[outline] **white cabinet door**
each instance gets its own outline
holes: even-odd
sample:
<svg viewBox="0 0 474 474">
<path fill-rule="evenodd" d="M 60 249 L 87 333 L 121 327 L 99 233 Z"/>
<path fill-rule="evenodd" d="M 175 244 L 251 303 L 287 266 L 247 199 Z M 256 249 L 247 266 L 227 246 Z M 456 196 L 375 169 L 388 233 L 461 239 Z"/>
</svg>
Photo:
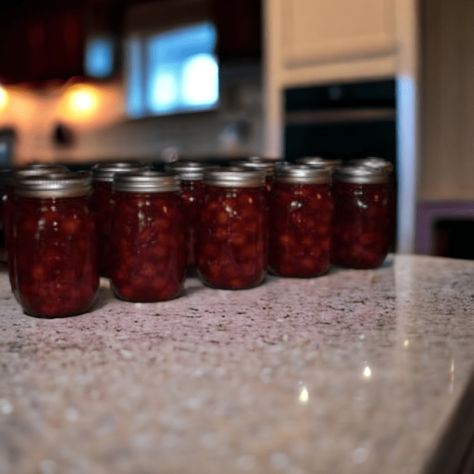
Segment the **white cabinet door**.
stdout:
<svg viewBox="0 0 474 474">
<path fill-rule="evenodd" d="M 342 61 L 389 54 L 395 50 L 396 43 L 395 36 L 395 0 L 277 0 L 279 4 L 283 61 L 286 68 Z"/>
</svg>

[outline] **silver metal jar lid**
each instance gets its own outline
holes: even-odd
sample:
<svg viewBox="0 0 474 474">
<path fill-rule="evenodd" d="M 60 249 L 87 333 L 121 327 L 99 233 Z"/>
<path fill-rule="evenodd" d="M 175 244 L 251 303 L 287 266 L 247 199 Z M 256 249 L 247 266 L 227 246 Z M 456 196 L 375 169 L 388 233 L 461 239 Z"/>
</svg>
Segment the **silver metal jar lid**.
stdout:
<svg viewBox="0 0 474 474">
<path fill-rule="evenodd" d="M 139 162 L 127 161 L 122 162 L 106 162 L 95 164 L 92 168 L 92 177 L 93 181 L 107 182 L 111 183 L 113 181 L 116 174 L 133 172 L 135 171 L 148 169 L 149 167 Z"/>
<path fill-rule="evenodd" d="M 341 159 L 328 159 L 318 156 L 311 156 L 309 157 L 304 157 L 296 159 L 296 163 L 305 165 L 310 166 L 318 167 L 325 166 L 330 168 L 334 170 L 340 167 L 343 163 Z"/>
<path fill-rule="evenodd" d="M 266 176 L 273 176 L 275 172 L 275 168 L 278 163 L 263 159 L 261 159 L 256 157 L 252 157 L 247 160 L 239 160 L 231 163 L 231 166 L 235 166 L 251 170 L 260 170 L 264 172 Z"/>
<path fill-rule="evenodd" d="M 49 166 L 33 167 L 29 167 L 17 169 L 12 170 L 10 181 L 11 183 L 16 184 L 20 180 L 31 177 L 31 178 L 35 177 L 46 176 L 53 174 L 57 174 L 72 173 L 68 169 L 62 166 L 51 165 Z"/>
<path fill-rule="evenodd" d="M 386 160 L 382 158 L 378 157 L 368 157 L 361 159 L 355 159 L 350 161 L 349 164 L 350 165 L 365 167 L 372 169 L 379 169 L 383 170 L 388 173 L 393 173 L 393 164 Z"/>
<path fill-rule="evenodd" d="M 68 171 L 70 172 L 47 174 L 35 176 L 22 177 L 16 181 L 15 193 L 20 196 L 41 198 L 79 197 L 87 195 L 91 190 L 91 178 L 89 173 L 80 171 L 76 172 Z"/>
<path fill-rule="evenodd" d="M 204 170 L 209 167 L 203 163 L 195 161 L 176 161 L 165 165 L 165 169 L 171 171 L 178 173 L 180 179 L 186 181 L 199 180 L 203 180 Z"/>
<path fill-rule="evenodd" d="M 340 182 L 360 184 L 364 184 L 387 183 L 389 180 L 389 175 L 385 170 L 351 165 L 353 166 L 345 166 L 338 169 L 334 176 L 335 181 Z"/>
<path fill-rule="evenodd" d="M 23 168 L 21 169 L 42 170 L 48 170 L 53 169 L 57 170 L 68 171 L 68 168 L 64 165 L 56 163 L 29 163 Z"/>
<path fill-rule="evenodd" d="M 180 182 L 177 173 L 166 171 L 143 170 L 133 172 L 116 174 L 113 183 L 113 190 L 121 192 L 147 193 L 170 192 L 180 191 Z"/>
<path fill-rule="evenodd" d="M 215 168 L 204 171 L 204 182 L 209 185 L 221 187 L 237 188 L 250 187 L 257 187 L 264 186 L 265 182 L 265 173 L 259 170 L 243 169 L 239 167 L 235 167 L 231 169 L 223 168 L 216 169 Z"/>
<path fill-rule="evenodd" d="M 276 167 L 275 181 L 294 184 L 327 184 L 331 183 L 332 170 L 327 167 L 312 167 L 307 165 L 297 164 L 284 164 L 286 165 Z"/>
</svg>

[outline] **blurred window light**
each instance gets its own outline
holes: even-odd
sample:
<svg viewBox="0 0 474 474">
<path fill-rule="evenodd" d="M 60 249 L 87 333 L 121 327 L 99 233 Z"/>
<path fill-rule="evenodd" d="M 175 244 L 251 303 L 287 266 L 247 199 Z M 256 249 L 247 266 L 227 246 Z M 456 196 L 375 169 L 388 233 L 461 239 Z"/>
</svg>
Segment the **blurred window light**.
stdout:
<svg viewBox="0 0 474 474">
<path fill-rule="evenodd" d="M 100 78 L 106 78 L 112 75 L 114 63 L 114 50 L 112 38 L 104 37 L 95 37 L 88 40 L 86 44 L 85 65 L 86 74 L 91 77 Z"/>
<path fill-rule="evenodd" d="M 217 105 L 219 97 L 218 64 L 214 52 L 216 41 L 216 30 L 212 23 L 204 22 L 161 33 L 142 37 L 136 36 L 128 38 L 126 47 L 127 81 L 127 110 L 130 117 L 141 117 L 151 115 L 162 115 L 183 112 L 212 109 Z"/>
</svg>

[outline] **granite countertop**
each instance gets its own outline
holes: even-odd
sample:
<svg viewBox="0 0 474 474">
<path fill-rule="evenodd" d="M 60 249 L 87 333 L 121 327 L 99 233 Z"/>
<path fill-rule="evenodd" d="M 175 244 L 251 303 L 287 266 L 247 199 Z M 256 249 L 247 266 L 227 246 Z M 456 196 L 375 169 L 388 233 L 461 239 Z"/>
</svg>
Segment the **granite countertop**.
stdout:
<svg viewBox="0 0 474 474">
<path fill-rule="evenodd" d="M 468 387 L 474 365 L 474 262 L 424 257 L 400 256 L 388 260 L 382 269 L 371 271 L 334 270 L 326 276 L 312 280 L 271 279 L 254 290 L 234 292 L 205 289 L 195 278 L 187 280 L 185 296 L 167 303 L 133 304 L 117 301 L 104 286 L 100 306 L 88 314 L 60 320 L 43 320 L 25 316 L 10 293 L 4 268 L 0 277 L 0 472 L 9 474 L 118 473 L 336 473 L 421 473 L 454 424 L 463 429 L 455 435 L 457 443 L 466 435 L 459 405 Z"/>
</svg>

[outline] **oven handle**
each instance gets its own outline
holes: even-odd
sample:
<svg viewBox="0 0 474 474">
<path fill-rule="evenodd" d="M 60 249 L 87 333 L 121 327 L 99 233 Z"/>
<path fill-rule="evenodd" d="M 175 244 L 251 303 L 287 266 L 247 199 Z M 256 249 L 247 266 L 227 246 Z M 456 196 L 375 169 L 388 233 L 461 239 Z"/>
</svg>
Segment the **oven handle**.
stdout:
<svg viewBox="0 0 474 474">
<path fill-rule="evenodd" d="M 362 109 L 347 109 L 327 110 L 305 111 L 294 111 L 286 113 L 285 121 L 286 125 L 297 125 L 320 124 L 356 122 L 364 122 L 377 120 L 382 121 L 386 121 L 395 120 L 396 113 L 394 108 L 366 108 Z"/>
</svg>

